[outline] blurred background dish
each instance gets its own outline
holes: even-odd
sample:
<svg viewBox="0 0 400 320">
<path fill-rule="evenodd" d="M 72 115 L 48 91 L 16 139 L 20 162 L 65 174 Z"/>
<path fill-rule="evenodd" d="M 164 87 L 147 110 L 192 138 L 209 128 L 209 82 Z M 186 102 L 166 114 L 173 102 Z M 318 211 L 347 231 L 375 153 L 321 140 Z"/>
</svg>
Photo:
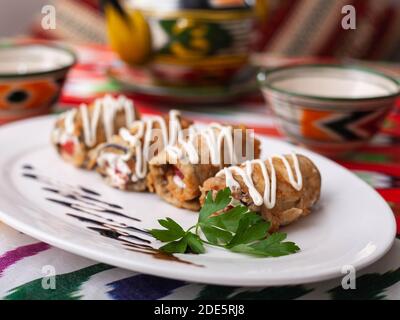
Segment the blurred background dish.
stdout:
<svg viewBox="0 0 400 320">
<path fill-rule="evenodd" d="M 234 0 L 224 1 L 158 0 L 133 0 L 129 1 L 113 0 L 102 0 L 107 24 L 107 31 L 111 46 L 119 55 L 121 59 L 131 67 L 145 66 L 149 76 L 153 77 L 152 81 L 160 85 L 193 87 L 229 84 L 237 74 L 250 68 L 248 62 L 252 50 L 257 40 L 256 34 L 257 22 L 266 16 L 266 1 L 260 0 L 246 2 Z"/>
<path fill-rule="evenodd" d="M 258 76 L 263 93 L 275 115 L 281 131 L 294 141 L 321 153 L 333 155 L 352 150 L 368 142 L 380 128 L 383 121 L 389 112 L 394 106 L 400 91 L 398 82 L 393 78 L 372 69 L 353 65 L 337 64 L 305 64 L 278 68 L 268 72 L 261 72 Z"/>
<path fill-rule="evenodd" d="M 248 96 L 249 94 L 258 92 L 258 86 L 255 75 L 257 71 L 257 67 L 249 67 L 236 74 L 236 76 L 230 79 L 230 82 L 223 85 L 182 86 L 166 85 L 162 85 L 154 80 L 154 78 L 147 68 L 132 68 L 122 63 L 118 62 L 109 68 L 107 72 L 108 76 L 124 91 L 133 93 L 154 102 L 161 102 L 170 104 L 174 103 L 199 104 L 208 104 L 228 103 L 237 101 L 241 97 Z"/>
<path fill-rule="evenodd" d="M 0 123 L 16 120 L 49 112 L 51 107 L 58 99 L 69 69 L 75 64 L 76 60 L 75 56 L 70 50 L 53 45 L 45 44 L 12 44 L 0 46 Z"/>
</svg>

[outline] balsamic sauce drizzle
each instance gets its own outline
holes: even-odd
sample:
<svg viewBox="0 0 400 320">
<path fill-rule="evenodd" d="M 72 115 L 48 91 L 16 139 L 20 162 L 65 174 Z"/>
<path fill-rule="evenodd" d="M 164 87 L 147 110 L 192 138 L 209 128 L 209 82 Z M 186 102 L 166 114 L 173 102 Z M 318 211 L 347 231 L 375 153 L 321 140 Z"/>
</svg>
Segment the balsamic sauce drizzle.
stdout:
<svg viewBox="0 0 400 320">
<path fill-rule="evenodd" d="M 83 206 L 82 204 L 65 201 L 52 198 L 46 198 L 46 200 L 50 201 L 69 208 L 86 213 L 91 214 L 91 210 L 95 211 L 96 212 L 101 212 L 110 214 L 127 218 L 136 221 L 140 221 L 140 219 L 126 215 L 117 211 L 111 209 L 101 208 L 103 207 L 97 208 L 93 207 L 93 208 Z M 68 195 L 63 196 L 71 199 L 71 196 L 74 200 L 79 201 L 79 198 L 74 198 L 74 196 Z M 91 203 L 85 202 L 82 203 L 86 204 L 90 204 Z"/>
<path fill-rule="evenodd" d="M 84 192 L 88 194 L 90 194 L 96 196 L 102 196 L 97 192 L 92 190 L 81 186 L 78 187 Z"/>
<path fill-rule="evenodd" d="M 115 204 L 106 202 L 95 198 L 90 196 L 83 195 L 79 195 L 80 198 L 87 200 L 90 200 L 88 201 L 86 201 L 82 200 L 81 202 L 88 204 L 92 204 L 90 201 L 100 203 L 116 209 L 124 209 L 119 205 Z M 60 194 L 60 191 L 56 189 L 48 187 L 43 187 L 42 189 L 53 193 Z M 78 200 L 76 195 L 72 194 L 64 194 L 63 196 L 70 199 L 74 200 Z"/>
<path fill-rule="evenodd" d="M 151 246 L 151 241 L 142 236 L 152 237 L 148 231 L 131 225 L 108 218 L 103 214 L 108 214 L 116 217 L 120 217 L 140 223 L 140 219 L 122 213 L 123 207 L 117 204 L 107 202 L 102 199 L 100 193 L 83 186 L 72 186 L 52 179 L 36 173 L 33 166 L 27 164 L 22 166 L 23 171 L 21 176 L 35 180 L 43 184 L 42 190 L 43 190 L 65 199 L 59 199 L 51 197 L 45 197 L 46 200 L 68 208 L 73 210 L 78 213 L 66 213 L 66 215 L 87 224 L 86 228 L 101 235 L 101 236 L 118 241 L 124 249 L 150 255 L 157 259 L 168 260 L 201 267 L 204 266 L 195 264 L 165 253 Z"/>
<path fill-rule="evenodd" d="M 145 239 L 141 237 L 133 235 L 125 231 L 123 227 L 117 222 L 113 221 L 115 220 L 109 219 L 107 223 L 101 221 L 85 217 L 70 213 L 67 213 L 67 215 L 77 219 L 83 222 L 85 222 L 96 226 L 96 227 L 98 231 L 98 227 L 102 228 L 107 231 L 111 231 L 118 235 L 118 237 L 115 237 L 115 240 L 119 240 L 119 236 L 123 236 L 126 237 L 140 241 L 144 243 L 150 243 L 152 242 L 147 239 Z M 141 232 L 146 235 L 149 235 L 148 231 L 137 229 Z M 93 230 L 94 227 L 90 226 L 89 229 Z"/>
</svg>

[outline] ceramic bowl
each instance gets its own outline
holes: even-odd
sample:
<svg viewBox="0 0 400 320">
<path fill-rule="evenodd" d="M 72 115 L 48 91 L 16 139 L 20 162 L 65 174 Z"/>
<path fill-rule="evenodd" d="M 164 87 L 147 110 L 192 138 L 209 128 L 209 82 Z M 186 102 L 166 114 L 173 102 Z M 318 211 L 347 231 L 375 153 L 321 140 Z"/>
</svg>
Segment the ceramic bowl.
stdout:
<svg viewBox="0 0 400 320">
<path fill-rule="evenodd" d="M 304 65 L 287 66 L 267 71 L 263 71 L 258 74 L 258 78 L 263 94 L 276 117 L 281 131 L 294 141 L 318 152 L 330 155 L 351 151 L 369 141 L 380 128 L 383 121 L 394 105 L 400 91 L 398 82 L 393 78 L 372 69 L 357 66 L 337 64 L 310 64 Z"/>
<path fill-rule="evenodd" d="M 9 45 L 0 46 L 0 123 L 3 123 L 32 116 L 48 113 L 51 107 L 58 99 L 68 71 L 76 63 L 76 57 L 71 51 L 54 45 L 42 44 L 13 44 Z"/>
<path fill-rule="evenodd" d="M 247 67 L 257 28 L 257 22 L 260 16 L 264 16 L 265 11 L 261 5 L 247 5 L 242 1 L 202 1 L 170 0 L 142 0 L 124 1 L 110 0 L 104 1 L 104 9 L 107 23 L 107 31 L 111 46 L 119 55 L 122 60 L 133 68 L 144 67 L 159 85 L 172 86 L 190 86 L 211 85 L 229 83 L 231 78 Z M 265 3 L 263 0 L 255 2 Z"/>
</svg>

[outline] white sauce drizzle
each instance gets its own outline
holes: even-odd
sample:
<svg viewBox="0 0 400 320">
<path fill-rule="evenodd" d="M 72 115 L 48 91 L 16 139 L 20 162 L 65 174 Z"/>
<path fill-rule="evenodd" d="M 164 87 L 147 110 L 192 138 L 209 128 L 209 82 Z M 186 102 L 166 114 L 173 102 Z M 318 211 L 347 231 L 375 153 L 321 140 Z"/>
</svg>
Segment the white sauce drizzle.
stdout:
<svg viewBox="0 0 400 320">
<path fill-rule="evenodd" d="M 225 168 L 218 172 L 216 176 L 225 175 L 226 186 L 231 189 L 240 189 L 240 185 L 233 176 L 233 173 L 241 176 L 244 183 L 248 189 L 250 197 L 251 197 L 255 205 L 260 206 L 264 203 L 269 210 L 274 207 L 276 203 L 276 193 L 277 183 L 276 174 L 273 162 L 273 158 L 279 158 L 284 164 L 290 184 L 295 190 L 300 191 L 303 185 L 303 180 L 301 171 L 299 166 L 299 162 L 296 154 L 292 153 L 291 155 L 293 160 L 295 174 L 293 171 L 287 159 L 281 155 L 275 155 L 269 158 L 265 161 L 259 159 L 247 161 L 241 166 L 234 166 Z M 264 192 L 263 197 L 258 191 L 254 185 L 252 177 L 253 167 L 257 164 L 261 169 L 264 181 Z M 270 167 L 270 172 L 269 174 L 265 163 L 267 160 Z M 294 174 L 297 176 L 295 181 Z"/>
<path fill-rule="evenodd" d="M 107 95 L 100 99 L 95 99 L 92 114 L 89 113 L 88 105 L 84 104 L 81 104 L 79 110 L 81 114 L 84 134 L 84 142 L 86 146 L 91 147 L 96 145 L 97 130 L 101 118 L 107 141 L 109 141 L 114 133 L 114 124 L 117 113 L 121 111 L 125 112 L 126 125 L 128 128 L 135 119 L 135 109 L 132 101 L 121 95 L 117 98 L 115 98 L 110 95 Z M 74 121 L 78 111 L 74 109 L 65 113 L 64 118 L 64 123 L 66 134 L 72 137 L 75 129 L 75 121 Z"/>
<path fill-rule="evenodd" d="M 212 123 L 202 130 L 196 130 L 194 126 L 189 127 L 189 135 L 187 141 L 180 135 L 178 135 L 178 142 L 179 146 L 172 144 L 168 145 L 166 149 L 165 149 L 169 156 L 177 159 L 182 158 L 186 154 L 190 163 L 193 164 L 197 164 L 201 161 L 199 151 L 195 144 L 197 138 L 204 139 L 209 153 L 209 159 L 213 165 L 220 165 L 222 161 L 221 156 L 221 149 L 225 141 L 228 150 L 227 154 L 229 159 L 224 159 L 226 163 L 232 164 L 236 164 L 237 160 L 234 151 L 233 134 L 233 130 L 231 126 L 223 126 L 217 123 Z"/>
<path fill-rule="evenodd" d="M 147 163 L 149 160 L 151 143 L 153 139 L 153 129 L 157 123 L 161 132 L 162 146 L 164 147 L 174 144 L 182 138 L 182 128 L 179 119 L 180 113 L 175 110 L 171 110 L 169 114 L 170 117 L 169 122 L 169 136 L 168 133 L 168 129 L 167 124 L 164 118 L 160 116 L 154 116 L 142 121 L 134 121 L 130 127 L 131 129 L 136 129 L 135 134 L 131 134 L 130 130 L 122 127 L 119 131 L 120 137 L 129 144 L 130 148 L 134 148 L 135 152 L 134 153 L 136 158 L 135 169 L 130 179 L 135 182 L 145 178 L 147 174 Z M 133 155 L 132 150 L 122 156 L 120 156 L 123 161 L 128 161 Z M 104 164 L 104 155 L 108 153 L 102 153 L 97 160 L 99 164 Z M 144 138 L 142 144 L 141 139 Z"/>
<path fill-rule="evenodd" d="M 74 126 L 74 121 L 77 111 L 76 109 L 73 109 L 71 110 L 65 114 L 64 122 L 65 130 L 67 134 L 72 135 L 74 134 L 75 124 Z"/>
<path fill-rule="evenodd" d="M 136 158 L 135 169 L 132 174 L 131 181 L 135 182 L 146 177 L 148 168 L 147 163 L 150 159 L 150 145 L 152 141 L 154 125 L 157 123 L 161 131 L 161 137 L 164 149 L 169 156 L 176 159 L 181 159 L 186 154 L 191 165 L 200 163 L 200 158 L 199 151 L 196 147 L 196 138 L 204 139 L 208 148 L 211 164 L 216 165 L 221 165 L 221 149 L 224 142 L 227 147 L 229 163 L 233 164 L 237 163 L 236 157 L 234 153 L 233 130 L 232 126 L 223 126 L 217 123 L 212 123 L 203 130 L 199 130 L 194 126 L 188 127 L 188 137 L 185 139 L 180 121 L 180 113 L 176 110 L 171 110 L 169 114 L 169 125 L 167 126 L 165 119 L 159 116 L 154 116 L 142 121 L 134 121 L 131 129 L 137 127 L 137 131 L 133 135 L 127 128 L 121 128 L 119 132 L 120 137 L 130 145 L 130 148 L 134 148 L 134 153 Z M 128 161 L 132 156 L 132 150 L 122 156 L 124 161 Z M 185 186 L 183 181 L 179 182 L 174 180 L 177 186 L 184 188 Z M 103 160 L 100 155 L 98 162 L 102 162 Z M 142 146 L 141 140 L 144 137 Z"/>
</svg>

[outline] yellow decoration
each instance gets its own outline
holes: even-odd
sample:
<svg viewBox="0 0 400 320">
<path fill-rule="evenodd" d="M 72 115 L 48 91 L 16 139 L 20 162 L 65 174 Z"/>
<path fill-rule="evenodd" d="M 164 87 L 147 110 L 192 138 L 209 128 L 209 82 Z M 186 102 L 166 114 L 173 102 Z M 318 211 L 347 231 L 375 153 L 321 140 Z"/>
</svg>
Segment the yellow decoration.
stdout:
<svg viewBox="0 0 400 320">
<path fill-rule="evenodd" d="M 268 1 L 266 0 L 256 0 L 255 7 L 255 11 L 258 18 L 261 23 L 265 23 L 267 19 L 268 15 Z"/>
<path fill-rule="evenodd" d="M 196 59 L 204 57 L 207 53 L 210 46 L 208 41 L 206 38 L 207 28 L 208 27 L 202 24 L 198 24 L 191 19 L 185 19 L 183 18 L 178 20 L 172 30 L 175 35 L 177 35 L 190 29 L 190 34 L 191 38 L 190 43 L 190 48 L 186 47 L 178 42 L 172 42 L 171 46 L 171 50 L 175 56 L 185 59 Z"/>
<path fill-rule="evenodd" d="M 151 37 L 150 30 L 145 18 L 143 16 L 140 11 L 134 10 L 128 10 L 126 18 L 112 6 L 107 4 L 104 9 L 107 22 L 107 31 L 111 47 L 120 55 L 121 59 L 128 63 L 133 65 L 145 63 L 149 58 L 151 54 Z"/>
</svg>

